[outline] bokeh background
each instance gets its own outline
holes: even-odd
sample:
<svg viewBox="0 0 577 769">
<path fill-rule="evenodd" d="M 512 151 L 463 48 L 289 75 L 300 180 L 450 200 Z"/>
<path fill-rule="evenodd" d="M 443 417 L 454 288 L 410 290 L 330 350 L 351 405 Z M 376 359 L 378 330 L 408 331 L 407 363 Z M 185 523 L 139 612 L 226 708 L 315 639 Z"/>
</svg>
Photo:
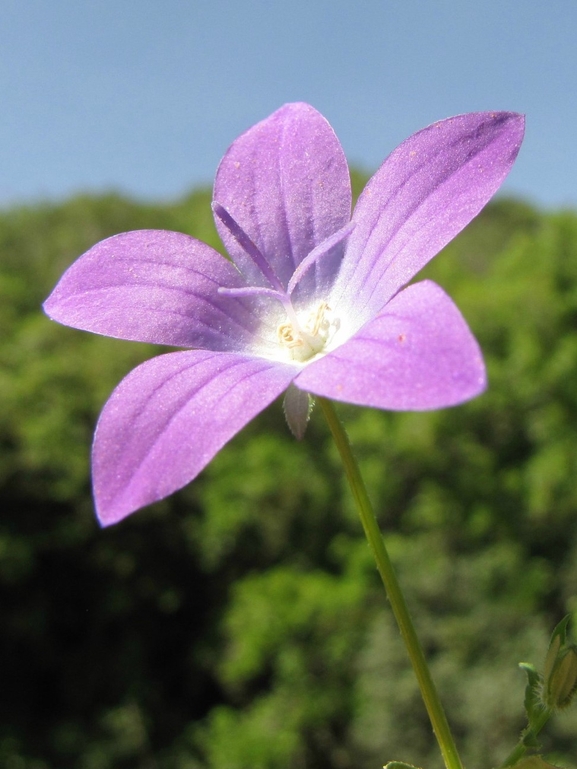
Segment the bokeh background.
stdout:
<svg viewBox="0 0 577 769">
<path fill-rule="evenodd" d="M 47 321 L 39 306 L 67 265 L 98 240 L 123 230 L 156 227 L 188 232 L 220 248 L 210 213 L 210 185 L 218 160 L 235 136 L 288 100 L 308 100 L 332 122 L 350 159 L 356 193 L 390 150 L 410 133 L 447 115 L 479 109 L 513 109 L 528 115 L 527 140 L 501 195 L 425 270 L 456 299 L 487 355 L 489 392 L 463 407 L 426 414 L 395 414 L 341 407 L 467 767 L 500 764 L 522 729 L 524 681 L 516 663 L 529 660 L 540 666 L 554 625 L 577 605 L 577 172 L 575 95 L 577 7 L 573 2 L 323 2 L 89 2 L 4 0 L 0 9 L 0 744 L 0 767 L 23 769 L 371 769 L 395 758 L 429 769 L 441 764 L 406 656 L 395 630 L 326 428 L 315 411 L 305 442 L 291 438 L 277 402 L 230 443 L 193 485 L 104 532 L 94 523 L 88 457 L 95 420 L 110 391 L 133 366 L 160 350 L 76 332 Z M 546 728 L 543 749 L 558 765 L 577 769 L 577 708 L 571 709 Z"/>
</svg>

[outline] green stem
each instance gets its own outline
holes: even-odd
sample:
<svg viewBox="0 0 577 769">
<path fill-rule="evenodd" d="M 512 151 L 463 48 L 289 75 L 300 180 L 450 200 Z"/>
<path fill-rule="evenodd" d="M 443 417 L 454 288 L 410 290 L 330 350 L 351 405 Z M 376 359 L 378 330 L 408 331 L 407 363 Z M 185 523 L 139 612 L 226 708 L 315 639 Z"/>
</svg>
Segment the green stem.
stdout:
<svg viewBox="0 0 577 769">
<path fill-rule="evenodd" d="M 346 473 L 360 516 L 365 533 L 374 556 L 394 615 L 405 643 L 435 735 L 445 762 L 446 769 L 463 769 L 450 729 L 413 624 L 404 598 L 373 511 L 358 465 L 354 457 L 348 437 L 336 413 L 332 402 L 324 398 L 316 398 L 326 418 L 342 459 Z"/>
<path fill-rule="evenodd" d="M 538 735 L 542 729 L 549 720 L 553 714 L 553 710 L 544 709 L 541 715 L 537 721 L 533 726 L 528 726 L 522 733 L 520 741 L 506 759 L 500 766 L 499 769 L 506 769 L 515 765 L 522 759 L 527 751 L 534 743 Z"/>
</svg>

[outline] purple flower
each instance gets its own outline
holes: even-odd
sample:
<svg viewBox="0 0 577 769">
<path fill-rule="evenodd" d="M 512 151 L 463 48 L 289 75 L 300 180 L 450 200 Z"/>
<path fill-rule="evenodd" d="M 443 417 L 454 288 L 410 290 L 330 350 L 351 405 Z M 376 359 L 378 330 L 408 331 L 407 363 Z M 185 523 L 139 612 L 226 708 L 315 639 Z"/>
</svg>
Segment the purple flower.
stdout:
<svg viewBox="0 0 577 769">
<path fill-rule="evenodd" d="M 361 405 L 391 410 L 427 410 L 456 404 L 478 395 L 485 387 L 485 370 L 479 347 L 455 305 L 435 282 L 426 281 L 402 287 L 481 210 L 499 187 L 518 153 L 524 130 L 523 116 L 502 112 L 465 114 L 436 123 L 408 138 L 387 159 L 366 186 L 351 217 L 351 192 L 347 164 L 339 142 L 327 121 L 308 104 L 288 104 L 238 138 L 227 151 L 216 173 L 213 208 L 217 227 L 232 261 L 187 235 L 164 231 L 130 231 L 98 243 L 68 269 L 43 307 L 48 315 L 61 323 L 108 336 L 186 348 L 154 358 L 133 370 L 113 392 L 99 419 L 93 446 L 93 477 L 97 513 L 102 525 L 113 524 L 137 509 L 166 496 L 190 482 L 243 426 L 286 390 L 285 410 L 292 432 L 302 437 L 309 414 L 309 393 Z"/>
</svg>

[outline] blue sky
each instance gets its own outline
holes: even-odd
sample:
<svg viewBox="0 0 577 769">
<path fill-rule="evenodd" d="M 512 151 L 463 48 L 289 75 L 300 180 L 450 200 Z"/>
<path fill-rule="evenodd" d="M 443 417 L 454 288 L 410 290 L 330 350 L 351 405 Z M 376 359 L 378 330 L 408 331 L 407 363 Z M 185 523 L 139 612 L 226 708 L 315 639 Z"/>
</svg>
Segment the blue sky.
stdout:
<svg viewBox="0 0 577 769">
<path fill-rule="evenodd" d="M 220 157 L 238 134 L 288 101 L 307 100 L 327 116 L 340 138 L 350 162 L 371 171 L 408 135 L 434 121 L 464 111 L 506 109 L 527 113 L 527 139 L 505 189 L 545 207 L 577 206 L 577 2 L 573 0 L 485 0 L 476 3 L 463 0 L 294 0 L 279 2 L 263 0 L 2 0 L 0 11 L 0 205 L 62 198 L 79 191 L 118 190 L 149 201 L 175 198 L 201 183 L 210 184 Z"/>
</svg>

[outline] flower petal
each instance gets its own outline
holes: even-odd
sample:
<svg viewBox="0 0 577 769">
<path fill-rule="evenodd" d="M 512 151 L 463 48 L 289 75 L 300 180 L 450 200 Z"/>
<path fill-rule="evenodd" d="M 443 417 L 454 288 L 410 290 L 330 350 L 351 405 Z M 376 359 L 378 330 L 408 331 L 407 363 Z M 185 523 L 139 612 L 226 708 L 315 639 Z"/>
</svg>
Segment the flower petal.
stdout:
<svg viewBox="0 0 577 769">
<path fill-rule="evenodd" d="M 214 200 L 225 208 L 262 253 L 285 288 L 296 267 L 313 249 L 346 224 L 350 220 L 351 198 L 349 172 L 342 148 L 331 127 L 322 115 L 307 104 L 295 103 L 286 105 L 239 137 L 230 147 L 218 168 L 214 189 Z M 343 245 L 339 244 L 304 276 L 302 289 L 310 296 L 317 290 L 325 290 L 332 281 L 343 252 Z M 228 251 L 249 282 L 255 285 L 268 285 L 261 274 L 217 216 L 216 225 Z"/>
<path fill-rule="evenodd" d="M 244 286 L 237 269 L 220 254 L 205 244 L 181 233 L 155 230 L 140 230 L 116 235 L 97 244 L 75 262 L 65 273 L 44 305 L 45 312 L 53 319 L 70 326 L 118 338 L 169 345 L 207 348 L 217 350 L 246 350 L 257 334 L 260 322 L 256 312 L 260 300 L 225 296 L 218 293 L 219 286 Z"/>
<path fill-rule="evenodd" d="M 184 351 L 158 356 L 134 369 L 113 392 L 99 419 L 93 447 L 93 480 L 97 514 L 103 526 L 115 523 L 141 507 L 163 498 L 190 482 L 237 432 L 287 388 L 295 373 L 294 367 L 239 355 L 201 351 Z"/>
<path fill-rule="evenodd" d="M 459 310 L 441 288 L 431 281 L 422 281 L 401 291 L 376 318 L 369 322 L 352 338 L 337 349 L 309 365 L 293 382 L 296 386 L 311 393 L 361 405 L 393 410 L 428 410 L 454 405 L 478 395 L 486 386 L 485 370 L 480 350 Z"/>
<path fill-rule="evenodd" d="M 500 186 L 518 153 L 524 130 L 524 116 L 503 112 L 486 112 L 461 115 L 436 123 L 411 136 L 390 155 L 370 181 L 359 199 L 352 218 L 356 226 L 349 238 L 341 272 L 329 303 L 333 309 L 354 317 L 356 329 L 376 315 L 390 298 L 405 284 L 478 213 Z"/>
</svg>

